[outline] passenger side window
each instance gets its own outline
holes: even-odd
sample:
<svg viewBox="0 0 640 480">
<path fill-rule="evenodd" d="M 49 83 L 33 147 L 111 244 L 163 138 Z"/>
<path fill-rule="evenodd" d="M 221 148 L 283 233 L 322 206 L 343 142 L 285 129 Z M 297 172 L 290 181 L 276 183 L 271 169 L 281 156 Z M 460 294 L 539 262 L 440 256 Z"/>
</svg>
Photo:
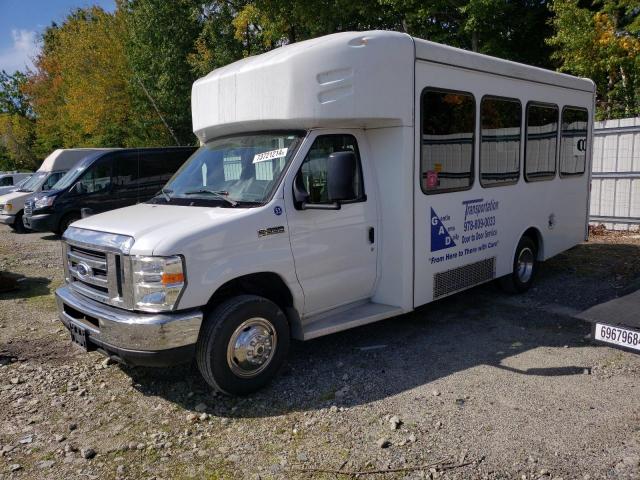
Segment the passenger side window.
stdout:
<svg viewBox="0 0 640 480">
<path fill-rule="evenodd" d="M 425 89 L 422 94 L 421 109 L 422 126 L 421 151 L 421 189 L 427 194 L 471 189 L 473 181 L 474 144 L 475 130 L 475 100 L 472 94 L 434 89 Z"/>
<path fill-rule="evenodd" d="M 588 124 L 588 113 L 586 109 L 574 107 L 564 107 L 562 114 L 562 123 L 560 157 L 560 176 L 581 175 L 585 172 Z"/>
<path fill-rule="evenodd" d="M 92 168 L 82 176 L 76 188 L 77 193 L 86 194 L 104 192 L 110 189 L 111 185 L 111 165 L 107 163 L 101 163 Z"/>
<path fill-rule="evenodd" d="M 49 175 L 49 176 L 45 181 L 42 186 L 42 190 L 44 191 L 49 190 L 64 176 L 66 172 L 56 172 Z"/>
<path fill-rule="evenodd" d="M 520 102 L 516 99 L 486 97 L 482 99 L 480 111 L 481 119 L 480 177 L 481 185 L 485 187 L 517 183 L 520 171 L 520 141 L 522 108 Z"/>
<path fill-rule="evenodd" d="M 334 134 L 320 136 L 315 139 L 303 163 L 296 179 L 298 186 L 303 188 L 309 195 L 307 203 L 316 204 L 328 204 L 327 173 L 328 158 L 331 153 L 338 152 L 351 151 L 355 153 L 357 159 L 353 190 L 355 193 L 354 198 L 342 201 L 342 203 L 361 201 L 365 200 L 359 151 L 355 137 L 351 135 Z"/>
<path fill-rule="evenodd" d="M 13 185 L 13 178 L 10 176 L 6 176 L 8 177 L 1 178 L 0 181 L 0 186 L 9 186 Z"/>
<path fill-rule="evenodd" d="M 550 180 L 555 177 L 556 169 L 556 159 L 559 110 L 557 106 L 531 103 L 527 106 L 526 140 L 525 147 L 525 181 Z"/>
</svg>

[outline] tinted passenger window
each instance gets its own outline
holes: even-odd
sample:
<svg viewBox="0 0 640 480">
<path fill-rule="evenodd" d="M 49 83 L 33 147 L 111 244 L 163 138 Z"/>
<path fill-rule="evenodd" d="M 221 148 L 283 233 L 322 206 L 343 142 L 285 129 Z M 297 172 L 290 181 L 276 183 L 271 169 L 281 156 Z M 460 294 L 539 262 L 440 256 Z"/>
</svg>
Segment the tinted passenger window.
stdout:
<svg viewBox="0 0 640 480">
<path fill-rule="evenodd" d="M 586 109 L 571 107 L 565 107 L 562 113 L 561 151 L 560 171 L 561 175 L 580 175 L 585 172 L 586 158 L 588 123 L 588 113 Z"/>
<path fill-rule="evenodd" d="M 554 179 L 556 170 L 556 162 L 557 140 L 559 110 L 557 106 L 536 104 L 529 104 L 527 108 L 526 140 L 525 151 L 525 179 L 529 181 Z"/>
<path fill-rule="evenodd" d="M 421 188 L 425 194 L 469 189 L 473 182 L 473 151 L 475 124 L 475 99 L 470 93 L 456 92 L 428 89 L 422 94 L 421 111 L 422 124 L 421 155 Z"/>
<path fill-rule="evenodd" d="M 89 194 L 94 193 L 105 192 L 109 190 L 111 186 L 111 165 L 107 163 L 101 163 L 92 168 L 82 176 L 76 189 L 78 193 Z"/>
<path fill-rule="evenodd" d="M 482 186 L 491 186 L 503 184 L 516 183 L 519 177 L 520 163 L 520 137 L 522 108 L 519 100 L 491 97 L 485 97 L 481 103 L 481 138 L 480 161 L 480 178 Z"/>
<path fill-rule="evenodd" d="M 9 176 L 2 178 L 0 178 L 0 186 L 9 186 L 13 185 L 13 178 Z"/>
<path fill-rule="evenodd" d="M 128 186 L 137 184 L 139 179 L 139 167 L 137 154 L 126 154 L 124 155 L 120 155 L 116 158 L 115 165 L 114 183 L 119 186 Z"/>
<path fill-rule="evenodd" d="M 355 153 L 357 158 L 354 180 L 354 198 L 342 202 L 364 200 L 364 193 L 359 154 L 356 139 L 351 135 L 324 135 L 316 138 L 304 160 L 297 178 L 298 185 L 306 190 L 309 194 L 308 203 L 329 203 L 327 184 L 327 170 L 328 158 L 331 153 L 338 152 L 351 151 Z"/>
</svg>

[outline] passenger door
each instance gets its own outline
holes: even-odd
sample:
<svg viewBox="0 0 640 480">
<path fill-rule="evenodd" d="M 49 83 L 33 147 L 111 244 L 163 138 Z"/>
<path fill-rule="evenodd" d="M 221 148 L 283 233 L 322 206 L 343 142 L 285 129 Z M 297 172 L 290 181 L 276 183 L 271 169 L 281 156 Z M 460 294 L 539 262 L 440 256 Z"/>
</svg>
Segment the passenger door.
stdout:
<svg viewBox="0 0 640 480">
<path fill-rule="evenodd" d="M 305 142 L 307 148 L 303 160 L 294 165 L 296 173 L 295 181 L 307 191 L 310 204 L 330 205 L 327 198 L 327 160 L 331 153 L 343 151 L 354 151 L 358 159 L 353 199 L 341 203 L 341 208 L 337 210 L 319 209 L 303 209 L 294 202 L 292 179 L 286 184 L 287 219 L 297 276 L 304 292 L 305 300 L 304 314 L 307 316 L 370 297 L 373 291 L 376 279 L 377 250 L 376 246 L 377 216 L 373 184 L 362 148 L 363 142 L 358 143 L 358 133 L 316 134 Z"/>
</svg>

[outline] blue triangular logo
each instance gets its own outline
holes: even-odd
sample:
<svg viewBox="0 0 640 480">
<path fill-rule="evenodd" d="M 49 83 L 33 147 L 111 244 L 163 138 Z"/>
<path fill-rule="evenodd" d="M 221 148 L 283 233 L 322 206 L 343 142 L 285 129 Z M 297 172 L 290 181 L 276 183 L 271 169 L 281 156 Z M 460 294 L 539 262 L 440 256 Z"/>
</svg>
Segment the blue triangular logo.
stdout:
<svg viewBox="0 0 640 480">
<path fill-rule="evenodd" d="M 431 250 L 432 252 L 453 247 L 456 245 L 441 220 L 431 207 Z"/>
</svg>

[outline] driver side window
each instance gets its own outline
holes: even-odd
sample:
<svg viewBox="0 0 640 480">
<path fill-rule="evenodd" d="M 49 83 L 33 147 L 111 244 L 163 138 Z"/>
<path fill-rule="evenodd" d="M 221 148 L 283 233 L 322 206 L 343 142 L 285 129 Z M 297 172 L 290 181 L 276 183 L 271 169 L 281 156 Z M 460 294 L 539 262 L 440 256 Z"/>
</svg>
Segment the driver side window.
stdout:
<svg viewBox="0 0 640 480">
<path fill-rule="evenodd" d="M 329 204 L 327 184 L 328 156 L 332 153 L 350 151 L 355 153 L 357 159 L 353 190 L 355 194 L 353 198 L 345 200 L 341 203 L 357 202 L 365 200 L 360 158 L 357 142 L 353 135 L 343 134 L 322 135 L 316 138 L 305 158 L 296 179 L 297 185 L 309 194 L 308 204 Z"/>
</svg>

